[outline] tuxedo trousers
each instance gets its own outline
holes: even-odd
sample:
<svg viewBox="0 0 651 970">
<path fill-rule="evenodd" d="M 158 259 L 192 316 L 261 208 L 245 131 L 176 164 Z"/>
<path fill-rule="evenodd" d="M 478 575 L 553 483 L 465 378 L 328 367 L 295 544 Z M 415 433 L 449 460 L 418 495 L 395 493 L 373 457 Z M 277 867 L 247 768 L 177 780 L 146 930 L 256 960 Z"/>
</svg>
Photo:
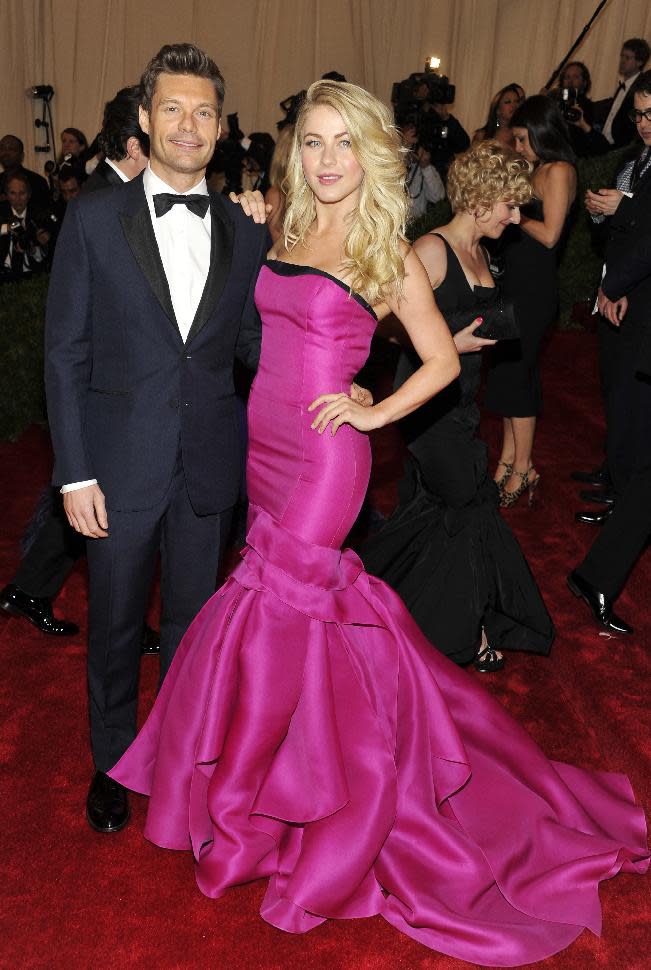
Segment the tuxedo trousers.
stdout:
<svg viewBox="0 0 651 970">
<path fill-rule="evenodd" d="M 195 615 L 215 591 L 219 561 L 228 537 L 232 510 L 210 515 L 197 515 L 192 508 L 180 460 L 164 499 L 152 508 L 136 512 L 108 511 L 108 538 L 88 539 L 89 593 L 88 681 L 91 743 L 95 768 L 107 772 L 119 759 L 135 737 L 142 626 L 159 552 L 161 585 L 160 666 L 161 682 L 169 668 L 178 645 Z"/>
</svg>

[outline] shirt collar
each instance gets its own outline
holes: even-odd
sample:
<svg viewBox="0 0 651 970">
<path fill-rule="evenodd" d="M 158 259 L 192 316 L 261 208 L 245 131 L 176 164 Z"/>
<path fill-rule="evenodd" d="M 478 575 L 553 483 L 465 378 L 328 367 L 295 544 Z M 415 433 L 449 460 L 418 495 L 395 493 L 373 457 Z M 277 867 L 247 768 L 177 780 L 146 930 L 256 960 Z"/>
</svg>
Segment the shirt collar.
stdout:
<svg viewBox="0 0 651 970">
<path fill-rule="evenodd" d="M 154 194 L 160 193 L 183 194 L 200 194 L 207 195 L 209 194 L 205 176 L 193 187 L 186 193 L 180 193 L 166 183 L 152 171 L 149 162 L 143 174 L 143 182 L 145 193 L 148 199 L 152 198 Z"/>
<path fill-rule="evenodd" d="M 105 160 L 108 165 L 120 178 L 124 182 L 130 181 L 126 175 L 122 171 L 111 159 L 105 157 Z"/>
</svg>

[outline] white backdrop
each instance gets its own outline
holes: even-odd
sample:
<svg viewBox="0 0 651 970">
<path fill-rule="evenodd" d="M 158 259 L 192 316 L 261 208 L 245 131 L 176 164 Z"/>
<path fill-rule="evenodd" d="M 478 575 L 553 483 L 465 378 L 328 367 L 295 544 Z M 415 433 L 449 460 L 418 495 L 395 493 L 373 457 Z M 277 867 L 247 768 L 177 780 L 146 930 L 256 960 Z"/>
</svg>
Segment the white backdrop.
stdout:
<svg viewBox="0 0 651 970">
<path fill-rule="evenodd" d="M 56 133 L 66 126 L 79 127 L 91 139 L 99 128 L 104 102 L 123 86 L 137 81 L 144 65 L 163 43 L 192 40 L 205 48 L 219 64 L 227 81 L 226 112 L 238 111 L 243 131 L 274 130 L 281 113 L 277 102 L 303 88 L 326 71 L 335 69 L 388 101 L 392 82 L 422 68 L 427 55 L 440 55 L 443 70 L 458 87 L 454 112 L 469 132 L 482 125 L 491 95 L 507 82 L 518 81 L 531 94 L 539 90 L 594 10 L 595 0 L 231 0 L 0 0 L 0 135 L 11 131 L 25 140 L 28 165 L 41 169 L 45 157 L 32 152 L 38 137 L 33 120 L 40 105 L 27 98 L 25 88 L 37 83 L 51 83 L 56 92 L 52 105 Z M 574 58 L 586 61 L 593 75 L 595 98 L 611 95 L 615 84 L 618 54 L 622 40 L 632 36 L 651 38 L 651 6 L 647 0 L 610 0 Z"/>
</svg>

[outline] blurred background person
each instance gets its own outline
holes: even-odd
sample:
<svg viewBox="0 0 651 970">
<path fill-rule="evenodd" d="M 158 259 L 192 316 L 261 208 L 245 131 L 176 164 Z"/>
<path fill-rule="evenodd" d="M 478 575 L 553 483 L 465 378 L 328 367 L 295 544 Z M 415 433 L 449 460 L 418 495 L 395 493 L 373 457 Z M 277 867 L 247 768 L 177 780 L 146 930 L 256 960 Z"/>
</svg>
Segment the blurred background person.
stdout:
<svg viewBox="0 0 651 970">
<path fill-rule="evenodd" d="M 267 222 L 270 233 L 274 242 L 281 236 L 285 210 L 286 194 L 283 187 L 290 152 L 294 134 L 294 125 L 290 123 L 279 130 L 270 166 L 269 179 L 270 184 L 265 194 L 265 203 L 271 207 Z"/>
<path fill-rule="evenodd" d="M 475 131 L 473 135 L 473 142 L 480 142 L 486 140 L 494 140 L 508 147 L 513 147 L 514 142 L 510 122 L 514 112 L 525 99 L 524 89 L 518 84 L 513 83 L 504 87 L 496 93 L 491 101 L 487 119 L 483 126 Z"/>
<path fill-rule="evenodd" d="M 414 221 L 424 215 L 429 204 L 435 203 L 444 199 L 446 194 L 443 182 L 437 170 L 432 163 L 432 153 L 434 149 L 432 143 L 424 144 L 419 138 L 417 123 L 409 120 L 402 128 L 402 138 L 404 147 L 408 149 L 408 154 L 406 160 L 406 188 L 410 201 L 410 221 Z"/>
<path fill-rule="evenodd" d="M 622 147 L 634 140 L 636 134 L 635 127 L 628 115 L 633 106 L 632 86 L 637 78 L 648 62 L 651 52 L 648 42 L 641 38 L 631 38 L 622 45 L 619 61 L 617 86 L 612 99 L 607 99 L 599 103 L 603 134 L 612 147 Z"/>
<path fill-rule="evenodd" d="M 558 86 L 548 93 L 557 99 L 564 119 L 567 125 L 570 142 L 576 155 L 580 157 L 602 154 L 610 150 L 611 145 L 595 124 L 595 105 L 589 96 L 592 82 L 589 70 L 583 62 L 574 61 L 568 63 L 561 73 Z"/>
<path fill-rule="evenodd" d="M 556 102 L 545 95 L 534 95 L 519 106 L 511 120 L 516 150 L 534 166 L 532 199 L 522 210 L 520 226 L 513 228 L 504 250 L 504 296 L 513 301 L 521 339 L 498 344 L 492 351 L 485 398 L 485 407 L 503 416 L 503 441 L 495 479 L 500 489 L 502 507 L 511 506 L 528 491 L 530 503 L 540 479 L 532 458 L 536 421 L 543 408 L 538 361 L 544 334 L 556 317 L 558 302 L 557 264 L 559 247 L 576 192 L 576 157 L 569 141 L 567 129 Z"/>
<path fill-rule="evenodd" d="M 61 149 L 58 161 L 60 165 L 68 156 L 78 159 L 82 162 L 85 162 L 85 154 L 89 148 L 87 138 L 82 131 L 73 127 L 69 127 L 62 130 L 60 137 Z"/>
<path fill-rule="evenodd" d="M 31 201 L 31 186 L 28 178 L 21 173 L 14 173 L 6 181 L 6 201 L 0 203 L 0 275 L 3 280 L 19 280 L 34 272 L 47 269 L 49 262 L 49 249 L 52 236 L 52 221 L 50 212 L 38 209 Z"/>
<path fill-rule="evenodd" d="M 22 140 L 12 134 L 6 134 L 0 140 L 0 164 L 2 168 L 0 175 L 0 200 L 6 200 L 6 188 L 8 178 L 16 174 L 21 175 L 28 180 L 31 191 L 30 199 L 33 205 L 41 210 L 48 207 L 50 203 L 50 190 L 46 179 L 37 173 L 24 167 L 23 163 L 24 157 L 24 146 Z"/>
</svg>

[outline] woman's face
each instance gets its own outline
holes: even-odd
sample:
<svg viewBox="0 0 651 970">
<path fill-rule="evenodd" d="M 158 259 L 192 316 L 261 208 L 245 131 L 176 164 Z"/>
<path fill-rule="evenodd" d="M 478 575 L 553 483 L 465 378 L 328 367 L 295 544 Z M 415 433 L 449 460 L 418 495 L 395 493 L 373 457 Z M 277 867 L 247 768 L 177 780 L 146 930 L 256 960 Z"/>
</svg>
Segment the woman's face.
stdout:
<svg viewBox="0 0 651 970">
<path fill-rule="evenodd" d="M 72 133 L 64 131 L 61 136 L 62 155 L 71 154 L 77 157 L 83 149 L 83 147 L 81 143 Z"/>
<path fill-rule="evenodd" d="M 539 160 L 530 144 L 528 130 L 524 127 L 515 127 L 512 129 L 514 137 L 514 146 L 516 151 L 529 162 L 534 163 Z"/>
<path fill-rule="evenodd" d="M 562 77 L 561 87 L 573 89 L 580 93 L 584 91 L 584 78 L 583 73 L 577 65 L 570 65 L 565 70 Z"/>
<path fill-rule="evenodd" d="M 336 204 L 348 199 L 358 201 L 364 171 L 353 153 L 345 123 L 338 111 L 327 105 L 316 105 L 307 112 L 302 136 L 301 159 L 305 179 L 319 202 L 323 204 Z"/>
<path fill-rule="evenodd" d="M 508 124 L 515 111 L 521 102 L 521 99 L 515 91 L 509 90 L 502 95 L 497 108 L 497 116 L 499 121 L 503 124 Z"/>
<path fill-rule="evenodd" d="M 518 224 L 520 221 L 520 209 L 518 205 L 509 201 L 499 201 L 492 208 L 477 216 L 477 224 L 481 229 L 483 235 L 489 238 L 499 238 L 507 226 L 511 224 Z"/>
</svg>

